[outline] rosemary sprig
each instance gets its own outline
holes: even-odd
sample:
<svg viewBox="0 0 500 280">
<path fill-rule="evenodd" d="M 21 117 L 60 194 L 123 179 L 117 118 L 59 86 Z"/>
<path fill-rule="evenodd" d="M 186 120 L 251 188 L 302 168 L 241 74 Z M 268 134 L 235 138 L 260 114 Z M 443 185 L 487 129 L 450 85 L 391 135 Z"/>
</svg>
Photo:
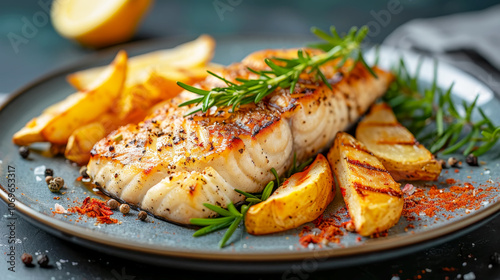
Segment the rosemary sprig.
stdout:
<svg viewBox="0 0 500 280">
<path fill-rule="evenodd" d="M 245 202 L 248 203 L 241 206 L 240 211 L 238 211 L 233 203 L 231 203 L 227 206 L 227 210 L 215 205 L 204 203 L 204 206 L 223 217 L 207 218 L 193 218 L 189 220 L 192 225 L 204 226 L 193 234 L 194 237 L 202 236 L 228 227 L 228 229 L 219 243 L 219 247 L 223 248 L 234 232 L 244 219 L 246 213 L 251 206 L 267 200 L 272 193 L 280 184 L 280 182 L 284 182 L 287 178 L 296 173 L 301 171 L 312 162 L 312 158 L 297 166 L 296 157 L 294 153 L 294 158 L 292 166 L 285 174 L 285 178 L 280 178 L 274 168 L 271 168 L 270 172 L 275 176 L 275 180 L 269 182 L 261 193 L 255 194 L 251 194 L 235 188 L 235 191 L 245 196 L 246 198 Z"/>
<path fill-rule="evenodd" d="M 419 141 L 427 146 L 432 153 L 450 154 L 462 149 L 464 155 L 473 154 L 477 156 L 484 154 L 496 144 L 500 137 L 500 126 L 495 126 L 482 109 L 476 106 L 478 95 L 470 105 L 463 100 L 461 105 L 464 113 L 460 113 L 451 97 L 451 94 L 454 84 L 444 91 L 437 86 L 437 62 L 434 63 L 434 74 L 433 81 L 430 87 L 421 89 L 418 80 L 423 59 L 419 61 L 415 74 L 411 75 L 402 59 L 401 59 L 398 66 L 394 71 L 396 78 L 389 88 L 384 98 L 392 107 L 397 117 L 416 137 Z M 435 124 L 435 131 L 428 132 L 424 129 L 431 123 Z M 479 120 L 472 118 L 477 109 L 480 116 Z"/>
<path fill-rule="evenodd" d="M 302 50 L 298 50 L 297 54 L 297 58 L 293 59 L 273 58 L 275 59 L 266 59 L 265 63 L 269 66 L 270 70 L 266 71 L 259 71 L 248 68 L 250 71 L 260 76 L 259 78 L 250 80 L 237 78 L 236 82 L 232 82 L 212 72 L 208 71 L 209 74 L 225 82 L 227 86 L 213 88 L 209 90 L 204 90 L 179 82 L 176 83 L 181 87 L 201 96 L 178 105 L 181 106 L 187 106 L 193 104 L 201 104 L 201 108 L 193 109 L 188 115 L 201 111 L 205 113 L 212 107 L 232 107 L 231 112 L 235 112 L 240 105 L 259 102 L 265 97 L 279 88 L 288 88 L 293 92 L 301 74 L 305 71 L 315 74 L 316 78 L 324 83 L 331 88 L 330 84 L 322 72 L 319 67 L 327 62 L 338 58 L 342 58 L 341 62 L 336 67 L 340 67 L 346 62 L 349 57 L 353 58 L 356 62 L 361 62 L 369 70 L 372 75 L 376 76 L 372 69 L 368 66 L 362 54 L 360 45 L 362 41 L 367 34 L 368 29 L 365 25 L 359 29 L 354 26 L 343 38 L 339 35 L 334 27 L 331 27 L 330 34 L 313 27 L 311 31 L 325 42 L 309 46 L 326 51 L 318 55 L 312 56 Z M 282 65 L 278 65 L 273 61 L 280 61 Z"/>
</svg>

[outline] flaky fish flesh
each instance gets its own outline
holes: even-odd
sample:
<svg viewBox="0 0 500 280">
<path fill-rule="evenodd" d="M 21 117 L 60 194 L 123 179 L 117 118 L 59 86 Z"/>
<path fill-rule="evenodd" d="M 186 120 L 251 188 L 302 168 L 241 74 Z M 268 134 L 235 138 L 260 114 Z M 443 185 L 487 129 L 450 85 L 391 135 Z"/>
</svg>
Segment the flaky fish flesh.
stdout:
<svg viewBox="0 0 500 280">
<path fill-rule="evenodd" d="M 225 207 L 231 202 L 235 203 L 245 200 L 243 196 L 236 192 L 235 188 L 251 193 L 260 192 L 268 182 L 274 178 L 270 171 L 273 167 L 282 175 L 291 165 L 295 153 L 300 162 L 322 151 L 330 146 L 337 132 L 345 129 L 362 115 L 375 100 L 384 94 L 393 78 L 392 74 L 375 67 L 376 79 L 360 64 L 346 63 L 341 69 L 335 69 L 336 61 L 321 66 L 333 90 L 311 74 L 303 73 L 293 93 L 286 89 L 279 89 L 256 104 L 243 105 L 233 114 L 225 108 L 212 108 L 205 114 L 199 113 L 184 117 L 191 108 L 177 106 L 182 102 L 194 97 L 192 93 L 186 92 L 167 102 L 154 113 L 138 124 L 131 124 L 121 127 L 97 143 L 91 153 L 88 172 L 94 182 L 110 195 L 167 220 L 187 225 L 191 217 L 214 217 L 216 213 L 204 207 L 203 202 Z M 263 62 L 265 57 L 292 57 L 297 55 L 297 50 L 266 50 L 251 54 L 241 62 L 228 66 L 219 74 L 233 81 L 236 77 L 251 78 L 255 76 L 246 67 L 263 70 L 267 67 Z M 226 85 L 212 76 L 197 86 L 204 88 Z"/>
</svg>

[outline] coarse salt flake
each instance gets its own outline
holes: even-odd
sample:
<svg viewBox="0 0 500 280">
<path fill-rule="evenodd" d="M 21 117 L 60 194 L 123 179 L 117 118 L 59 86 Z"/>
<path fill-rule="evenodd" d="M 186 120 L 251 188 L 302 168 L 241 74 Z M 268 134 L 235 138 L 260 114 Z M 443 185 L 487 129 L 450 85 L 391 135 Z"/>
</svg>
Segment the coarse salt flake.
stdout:
<svg viewBox="0 0 500 280">
<path fill-rule="evenodd" d="M 474 272 L 470 272 L 468 273 L 463 275 L 463 279 L 466 280 L 475 280 L 476 278 Z"/>
<path fill-rule="evenodd" d="M 55 211 L 54 212 L 58 214 L 66 214 L 68 213 L 66 209 L 61 205 L 57 203 L 55 203 L 55 208 L 54 206 Z"/>
<path fill-rule="evenodd" d="M 46 169 L 45 165 L 43 165 L 35 167 L 34 172 L 35 175 L 44 175 L 45 173 L 45 169 Z"/>
</svg>

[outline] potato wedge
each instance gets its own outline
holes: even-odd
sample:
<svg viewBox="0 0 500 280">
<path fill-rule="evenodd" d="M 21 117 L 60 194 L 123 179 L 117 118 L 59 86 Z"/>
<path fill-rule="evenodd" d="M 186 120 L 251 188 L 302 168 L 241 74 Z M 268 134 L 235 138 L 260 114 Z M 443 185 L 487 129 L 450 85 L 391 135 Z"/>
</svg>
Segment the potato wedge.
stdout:
<svg viewBox="0 0 500 280">
<path fill-rule="evenodd" d="M 210 36 L 206 35 L 202 35 L 195 40 L 180 45 L 174 48 L 151 52 L 133 57 L 129 59 L 126 85 L 133 85 L 142 82 L 141 77 L 141 73 L 146 70 L 150 70 L 174 68 L 190 69 L 202 66 L 206 64 L 212 59 L 215 47 L 215 40 Z M 68 82 L 80 91 L 88 89 L 95 79 L 104 71 L 105 67 L 96 67 L 76 72 L 67 76 Z"/>
<path fill-rule="evenodd" d="M 66 147 L 65 154 L 64 152 L 66 158 L 80 165 L 86 164 L 90 158 L 90 152 L 96 142 L 105 137 L 107 133 L 105 127 L 101 123 L 95 122 L 81 127 L 75 130 L 69 138 Z"/>
<path fill-rule="evenodd" d="M 359 124 L 356 130 L 356 138 L 364 144 L 382 163 L 396 181 L 403 180 L 437 180 L 441 172 L 442 167 L 425 147 L 417 142 L 414 136 L 403 126 L 398 122 L 390 106 L 384 103 L 373 105 L 370 112 Z"/>
<path fill-rule="evenodd" d="M 311 165 L 303 171 L 295 174 L 287 180 L 265 201 L 250 207 L 245 218 L 245 225 L 248 232 L 254 235 L 260 235 L 278 232 L 294 228 L 300 225 L 313 220 L 323 213 L 329 203 L 333 200 L 335 193 L 335 188 L 331 168 L 326 159 L 323 155 L 319 154 Z"/>
<path fill-rule="evenodd" d="M 69 138 L 66 146 L 63 152 L 66 158 L 80 165 L 86 164 L 90 158 L 90 152 L 95 144 L 111 132 L 121 126 L 131 122 L 138 122 L 139 120 L 122 119 L 118 118 L 114 112 L 107 112 L 99 117 L 91 123 L 83 126 L 75 130 Z"/>
<path fill-rule="evenodd" d="M 329 151 L 327 156 L 336 177 L 350 216 L 358 233 L 363 236 L 368 236 L 388 229 L 398 222 L 402 212 L 404 202 L 403 195 L 400 189 L 400 184 L 394 181 L 389 173 L 375 156 L 370 153 L 364 145 L 345 132 L 338 132 L 334 141 L 334 145 Z"/>
<path fill-rule="evenodd" d="M 94 82 L 91 90 L 84 92 L 78 92 L 69 96 L 64 100 L 51 106 L 42 113 L 42 115 L 33 119 L 23 128 L 13 136 L 13 143 L 20 145 L 27 145 L 34 142 L 47 141 L 56 144 L 65 145 L 73 131 L 79 127 L 87 124 L 110 109 L 114 104 L 119 94 L 125 79 L 127 64 L 127 56 L 124 51 L 120 51 L 112 63 Z"/>
<path fill-rule="evenodd" d="M 137 80 L 142 80 L 138 84 L 127 85 L 123 91 L 117 109 L 119 118 L 124 119 L 128 119 L 132 122 L 142 120 L 147 114 L 149 108 L 162 101 L 171 99 L 181 93 L 183 89 L 177 85 L 177 81 L 183 82 L 189 84 L 193 84 L 201 80 L 207 76 L 206 67 L 199 67 L 190 69 L 172 68 L 168 69 L 146 70 L 142 72 Z"/>
</svg>

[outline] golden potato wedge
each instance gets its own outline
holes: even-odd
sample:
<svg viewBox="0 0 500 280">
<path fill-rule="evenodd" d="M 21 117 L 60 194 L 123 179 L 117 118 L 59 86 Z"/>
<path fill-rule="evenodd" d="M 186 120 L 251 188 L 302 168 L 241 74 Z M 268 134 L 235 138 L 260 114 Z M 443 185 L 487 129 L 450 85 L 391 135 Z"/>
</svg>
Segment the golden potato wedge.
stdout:
<svg viewBox="0 0 500 280">
<path fill-rule="evenodd" d="M 178 46 L 174 48 L 156 51 L 132 57 L 129 61 L 128 65 L 126 85 L 133 85 L 141 82 L 141 73 L 146 70 L 153 70 L 160 69 L 176 68 L 189 69 L 199 67 L 205 65 L 212 59 L 215 47 L 215 40 L 211 37 L 207 35 L 201 35 L 197 39 Z M 104 67 L 96 67 L 76 72 L 67 76 L 68 82 L 80 91 L 88 89 L 95 79 L 104 71 Z"/>
<path fill-rule="evenodd" d="M 90 158 L 90 152 L 95 144 L 111 132 L 121 126 L 131 122 L 136 123 L 143 119 L 120 119 L 114 112 L 110 111 L 100 116 L 93 122 L 76 129 L 69 138 L 66 146 L 63 152 L 66 158 L 80 165 L 86 164 Z"/>
<path fill-rule="evenodd" d="M 69 138 L 66 147 L 64 155 L 68 159 L 80 165 L 86 164 L 90 158 L 90 152 L 94 145 L 98 141 L 106 136 L 107 132 L 105 128 L 101 123 L 96 122 L 89 124 L 85 125 L 75 130 Z"/>
<path fill-rule="evenodd" d="M 13 143 L 20 145 L 27 145 L 34 142 L 47 141 L 56 144 L 66 145 L 68 139 L 75 129 L 92 121 L 110 109 L 114 105 L 119 94 L 125 79 L 127 63 L 127 56 L 125 52 L 121 50 L 112 63 L 95 81 L 92 85 L 92 89 L 85 92 L 78 92 L 69 96 L 64 100 L 51 106 L 42 113 L 42 115 L 33 119 L 23 128 L 13 136 Z"/>
<path fill-rule="evenodd" d="M 336 177 L 350 216 L 358 233 L 363 236 L 369 236 L 375 233 L 385 231 L 397 223 L 401 215 L 404 203 L 403 194 L 400 189 L 400 184 L 394 181 L 389 173 L 375 156 L 370 153 L 364 145 L 345 132 L 338 132 L 335 138 L 333 147 L 329 151 L 327 156 Z"/>
<path fill-rule="evenodd" d="M 319 154 L 311 165 L 303 171 L 292 176 L 281 185 L 267 200 L 252 206 L 248 210 L 245 219 L 245 225 L 248 232 L 254 235 L 260 235 L 278 232 L 294 228 L 300 225 L 313 220 L 320 216 L 333 199 L 335 194 L 335 190 L 332 172 L 327 160 L 323 155 Z"/>
<path fill-rule="evenodd" d="M 396 181 L 403 180 L 437 180 L 443 167 L 436 160 L 433 154 L 428 151 L 424 146 L 418 143 L 413 135 L 403 126 L 398 122 L 390 106 L 384 103 L 373 105 L 369 113 L 359 124 L 356 130 L 356 138 L 364 144 L 382 163 Z"/>
<path fill-rule="evenodd" d="M 207 76 L 206 68 L 197 67 L 199 68 L 187 69 L 173 68 L 166 70 L 146 70 L 141 73 L 141 77 L 136 80 L 143 80 L 136 84 L 126 86 L 122 93 L 117 109 L 119 118 L 139 121 L 147 115 L 148 109 L 159 102 L 173 98 L 182 92 L 183 89 L 176 84 L 179 81 L 189 84 L 193 84 L 201 80 Z"/>
</svg>

